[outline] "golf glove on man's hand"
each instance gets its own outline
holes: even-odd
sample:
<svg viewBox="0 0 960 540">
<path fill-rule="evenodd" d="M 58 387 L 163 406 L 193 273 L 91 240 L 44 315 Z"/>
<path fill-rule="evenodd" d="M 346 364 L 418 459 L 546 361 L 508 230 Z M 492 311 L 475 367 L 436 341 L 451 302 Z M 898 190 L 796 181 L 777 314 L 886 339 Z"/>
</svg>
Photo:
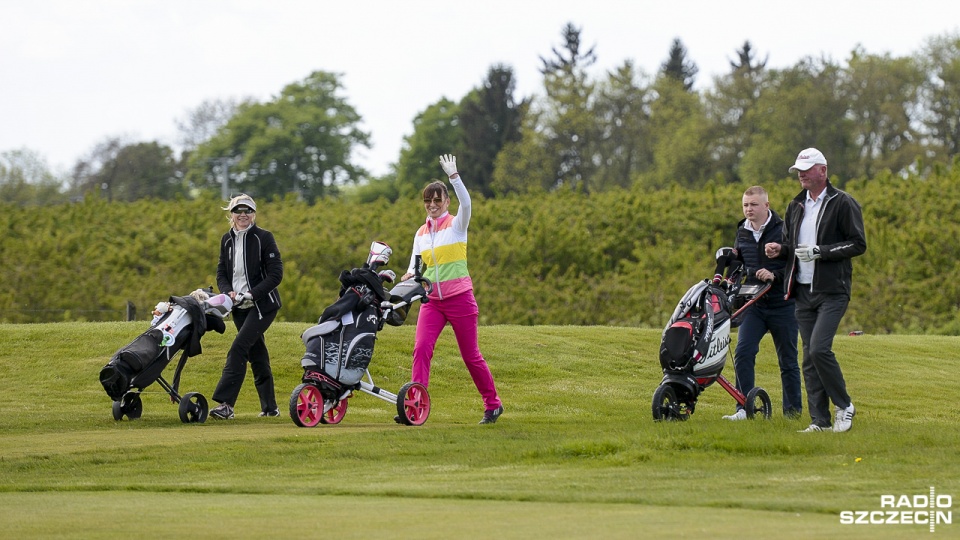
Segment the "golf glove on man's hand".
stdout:
<svg viewBox="0 0 960 540">
<path fill-rule="evenodd" d="M 797 246 L 795 253 L 797 258 L 802 262 L 810 262 L 815 260 L 821 258 L 820 248 L 815 245 L 806 245 L 802 244 Z"/>
<path fill-rule="evenodd" d="M 440 156 L 440 162 L 441 166 L 448 177 L 452 177 L 458 175 L 455 156 L 448 154 Z"/>
</svg>

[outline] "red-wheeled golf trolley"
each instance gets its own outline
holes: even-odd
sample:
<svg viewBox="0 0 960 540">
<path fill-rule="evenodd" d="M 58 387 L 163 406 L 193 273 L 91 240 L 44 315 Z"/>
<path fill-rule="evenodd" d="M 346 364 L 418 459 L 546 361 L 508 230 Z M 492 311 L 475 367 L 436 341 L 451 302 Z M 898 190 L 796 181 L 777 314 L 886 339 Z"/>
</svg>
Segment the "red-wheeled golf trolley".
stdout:
<svg viewBox="0 0 960 540">
<path fill-rule="evenodd" d="M 340 273 L 341 293 L 338 301 L 325 309 L 317 325 L 309 328 L 300 336 L 307 349 L 301 363 L 304 370 L 301 384 L 294 389 L 290 397 L 289 410 L 292 421 L 299 427 L 313 427 L 319 424 L 337 424 L 343 419 L 348 407 L 348 401 L 357 390 L 396 405 L 396 422 L 416 426 L 422 425 L 429 416 L 431 403 L 427 387 L 417 382 L 406 382 L 396 395 L 376 385 L 367 369 L 373 354 L 377 333 L 387 324 L 398 326 L 403 324 L 410 306 L 418 301 L 425 302 L 432 286 L 429 280 L 420 275 L 418 259 L 414 277 L 399 284 L 387 293 L 382 283 L 394 281 L 395 274 L 388 270 L 377 273 L 377 268 L 388 263 L 392 250 L 385 243 L 373 242 L 367 262 L 362 267 Z"/>
<path fill-rule="evenodd" d="M 730 350 L 730 330 L 738 325 L 745 310 L 770 290 L 770 283 L 744 285 L 744 269 L 731 248 L 721 248 L 717 253 L 717 266 L 714 279 L 706 279 L 692 286 L 681 299 L 663 332 L 660 350 L 660 361 L 664 375 L 653 396 L 652 413 L 654 421 L 666 421 L 686 420 L 693 414 L 699 395 L 714 382 L 718 382 L 744 409 L 749 419 L 759 415 L 767 419 L 771 418 L 772 408 L 770 399 L 764 388 L 754 387 L 745 395 L 721 374 Z"/>
</svg>

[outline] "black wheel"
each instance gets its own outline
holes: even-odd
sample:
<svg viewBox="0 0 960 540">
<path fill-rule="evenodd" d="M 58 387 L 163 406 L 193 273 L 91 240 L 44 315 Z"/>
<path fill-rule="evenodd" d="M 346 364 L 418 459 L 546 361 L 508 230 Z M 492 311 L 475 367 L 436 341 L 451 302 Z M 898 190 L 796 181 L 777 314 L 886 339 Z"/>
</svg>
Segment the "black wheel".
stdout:
<svg viewBox="0 0 960 540">
<path fill-rule="evenodd" d="M 654 421 L 663 421 L 661 420 L 674 421 L 680 419 L 680 407 L 675 390 L 670 386 L 665 384 L 658 386 L 654 393 L 652 404 L 652 412 Z"/>
<path fill-rule="evenodd" d="M 417 426 L 422 425 L 427 419 L 429 415 L 431 406 L 430 398 L 427 389 L 423 384 L 415 382 L 410 382 L 403 385 L 398 392 L 397 403 L 398 418 L 402 424 Z"/>
<path fill-rule="evenodd" d="M 179 414 L 180 418 L 183 423 L 204 423 L 208 416 L 209 409 L 207 400 L 202 394 L 195 392 L 190 392 L 183 396 L 179 404 Z"/>
<path fill-rule="evenodd" d="M 139 394 L 135 392 L 128 392 L 122 397 L 120 401 L 114 403 L 114 418 L 120 420 L 125 415 L 131 420 L 140 419 L 143 409 L 142 401 Z M 118 415 L 118 405 L 119 407 L 119 418 Z"/>
<path fill-rule="evenodd" d="M 114 401 L 112 404 L 112 410 L 113 418 L 117 421 L 122 420 L 123 416 L 123 412 L 122 405 L 120 401 Z"/>
<path fill-rule="evenodd" d="M 751 419 L 758 413 L 762 415 L 764 419 L 770 419 L 772 415 L 772 408 L 771 401 L 766 391 L 758 386 L 749 391 L 746 397 L 746 401 L 744 407 L 747 417 Z"/>
</svg>

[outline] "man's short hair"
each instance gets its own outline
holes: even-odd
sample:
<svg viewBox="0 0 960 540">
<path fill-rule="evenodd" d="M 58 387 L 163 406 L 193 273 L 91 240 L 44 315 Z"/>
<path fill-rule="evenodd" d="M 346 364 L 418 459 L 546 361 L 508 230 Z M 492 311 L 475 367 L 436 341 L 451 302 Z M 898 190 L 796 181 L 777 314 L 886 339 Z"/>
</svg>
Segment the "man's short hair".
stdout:
<svg viewBox="0 0 960 540">
<path fill-rule="evenodd" d="M 760 186 L 752 186 L 745 191 L 743 195 L 746 196 L 751 196 L 755 195 L 760 196 L 765 199 L 767 199 L 768 195 L 765 189 Z"/>
</svg>

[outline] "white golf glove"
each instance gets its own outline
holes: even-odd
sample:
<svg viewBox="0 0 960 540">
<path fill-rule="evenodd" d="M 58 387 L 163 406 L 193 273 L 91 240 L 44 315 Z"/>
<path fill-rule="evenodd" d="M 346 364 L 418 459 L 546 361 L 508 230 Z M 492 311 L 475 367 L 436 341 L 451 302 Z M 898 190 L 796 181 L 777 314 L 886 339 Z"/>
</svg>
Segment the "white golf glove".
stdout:
<svg viewBox="0 0 960 540">
<path fill-rule="evenodd" d="M 456 157 L 450 154 L 446 154 L 440 156 L 439 160 L 442 168 L 449 178 L 458 175 L 456 163 Z"/>
<path fill-rule="evenodd" d="M 815 260 L 821 258 L 821 255 L 819 247 L 815 245 L 811 245 L 799 244 L 795 252 L 796 256 L 801 262 L 810 262 Z"/>
<path fill-rule="evenodd" d="M 235 301 L 239 300 L 235 305 L 236 308 L 241 309 L 249 309 L 253 307 L 254 303 L 252 295 L 249 291 L 243 294 L 243 295 L 236 298 Z"/>
</svg>

